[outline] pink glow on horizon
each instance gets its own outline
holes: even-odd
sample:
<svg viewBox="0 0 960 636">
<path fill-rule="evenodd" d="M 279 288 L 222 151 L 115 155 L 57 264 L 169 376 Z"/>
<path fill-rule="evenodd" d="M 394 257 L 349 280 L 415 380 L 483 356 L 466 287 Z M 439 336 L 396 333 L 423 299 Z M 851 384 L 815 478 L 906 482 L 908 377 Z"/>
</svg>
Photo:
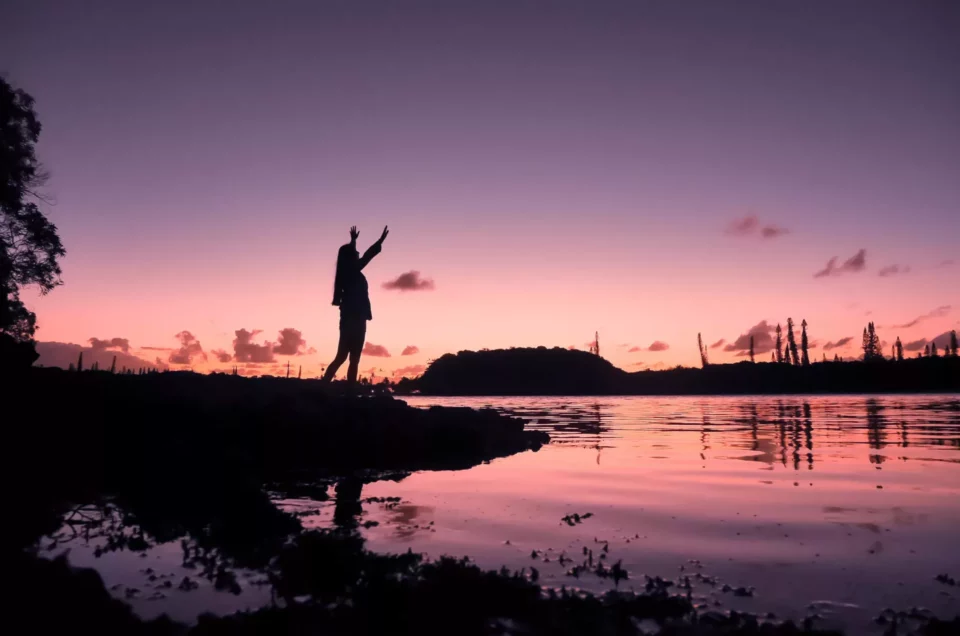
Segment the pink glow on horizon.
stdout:
<svg viewBox="0 0 960 636">
<path fill-rule="evenodd" d="M 330 305 L 334 260 L 351 224 L 359 226 L 361 250 L 390 225 L 384 250 L 367 268 L 373 311 L 367 338 L 393 354 L 361 362 L 388 373 L 464 349 L 585 344 L 598 330 L 603 357 L 628 370 L 699 364 L 696 340 L 733 342 L 758 322 L 808 321 L 811 341 L 823 344 L 851 337 L 851 347 L 829 352 L 856 356 L 861 330 L 872 319 L 886 342 L 929 339 L 958 326 L 956 239 L 960 232 L 960 132 L 951 22 L 912 3 L 871 3 L 869 18 L 851 3 L 725 11 L 713 3 L 631 3 L 582 11 L 559 5 L 547 13 L 513 3 L 476 3 L 427 12 L 375 5 L 299 3 L 279 11 L 239 0 L 227 12 L 203 3 L 62 3 L 55 12 L 40 1 L 18 5 L 0 49 L 10 80 L 33 95 L 43 128 L 38 153 L 52 174 L 48 189 L 57 204 L 45 208 L 67 247 L 63 287 L 42 298 L 23 294 L 39 321 L 38 340 L 86 344 L 90 338 L 124 338 L 147 360 L 170 354 L 142 347 L 181 348 L 175 334 L 190 332 L 209 357 L 191 359 L 198 370 L 229 369 L 237 330 L 260 331 L 251 345 L 278 342 L 281 329 L 296 329 L 305 341 L 300 357 L 256 353 L 269 363 L 243 372 L 277 371 L 289 361 L 313 376 L 333 357 L 337 341 L 338 311 Z M 946 305 L 952 308 L 909 327 L 895 329 Z M 709 351 L 713 362 L 738 360 L 720 348 Z M 420 353 L 400 357 L 409 344 Z M 657 340 L 670 348 L 648 351 Z"/>
</svg>

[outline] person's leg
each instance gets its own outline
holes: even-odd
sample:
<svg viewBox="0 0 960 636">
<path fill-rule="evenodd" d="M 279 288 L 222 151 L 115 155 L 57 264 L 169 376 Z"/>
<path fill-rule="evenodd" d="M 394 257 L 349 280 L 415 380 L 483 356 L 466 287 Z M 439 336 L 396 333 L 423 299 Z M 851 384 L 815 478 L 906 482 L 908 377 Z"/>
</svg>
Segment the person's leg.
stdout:
<svg viewBox="0 0 960 636">
<path fill-rule="evenodd" d="M 350 358 L 347 377 L 348 383 L 354 384 L 357 379 L 360 359 L 365 340 L 366 320 L 362 319 L 351 325 L 351 332 L 349 346 L 349 358 Z"/>
<path fill-rule="evenodd" d="M 323 377 L 323 381 L 329 382 L 333 379 L 340 367 L 347 358 L 350 351 L 349 329 L 341 320 L 340 331 L 340 335 L 337 354 L 328 367 Z"/>
</svg>

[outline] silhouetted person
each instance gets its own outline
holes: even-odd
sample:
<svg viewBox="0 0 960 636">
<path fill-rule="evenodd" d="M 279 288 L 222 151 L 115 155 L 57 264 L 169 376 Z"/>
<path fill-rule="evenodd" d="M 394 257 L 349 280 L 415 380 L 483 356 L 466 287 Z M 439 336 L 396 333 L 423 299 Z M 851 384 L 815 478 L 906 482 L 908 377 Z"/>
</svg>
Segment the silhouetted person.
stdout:
<svg viewBox="0 0 960 636">
<path fill-rule="evenodd" d="M 362 273 L 363 268 L 381 251 L 382 244 L 389 232 L 386 226 L 379 240 L 370 247 L 361 257 L 356 248 L 356 240 L 359 233 L 354 225 L 350 230 L 351 242 L 342 246 L 338 252 L 332 305 L 340 306 L 340 336 L 337 354 L 328 367 L 323 377 L 324 381 L 331 381 L 342 364 L 349 356 L 347 379 L 351 385 L 356 382 L 361 354 L 364 345 L 367 321 L 372 319 L 367 280 Z"/>
</svg>

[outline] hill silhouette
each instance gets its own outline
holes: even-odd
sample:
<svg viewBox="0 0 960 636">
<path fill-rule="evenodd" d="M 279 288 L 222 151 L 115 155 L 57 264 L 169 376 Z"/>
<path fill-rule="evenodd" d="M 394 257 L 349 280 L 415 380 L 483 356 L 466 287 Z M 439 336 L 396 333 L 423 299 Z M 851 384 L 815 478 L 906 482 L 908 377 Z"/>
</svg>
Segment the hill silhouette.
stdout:
<svg viewBox="0 0 960 636">
<path fill-rule="evenodd" d="M 434 361 L 420 378 L 410 383 L 400 382 L 401 392 L 407 383 L 424 393 L 436 394 L 481 395 L 607 393 L 622 385 L 629 374 L 596 355 L 582 351 L 540 347 L 477 351 L 462 351 L 456 354 L 446 354 Z"/>
<path fill-rule="evenodd" d="M 595 354 L 559 348 L 541 347 L 461 352 L 445 355 L 433 362 L 420 379 L 400 381 L 397 392 L 416 392 L 431 395 L 650 395 L 818 393 L 869 392 L 921 392 L 930 391 L 953 392 L 960 390 L 960 358 L 955 357 L 839 362 L 819 362 L 806 366 L 777 363 L 758 363 L 712 364 L 702 368 L 678 368 L 661 371 L 625 372 Z"/>
</svg>

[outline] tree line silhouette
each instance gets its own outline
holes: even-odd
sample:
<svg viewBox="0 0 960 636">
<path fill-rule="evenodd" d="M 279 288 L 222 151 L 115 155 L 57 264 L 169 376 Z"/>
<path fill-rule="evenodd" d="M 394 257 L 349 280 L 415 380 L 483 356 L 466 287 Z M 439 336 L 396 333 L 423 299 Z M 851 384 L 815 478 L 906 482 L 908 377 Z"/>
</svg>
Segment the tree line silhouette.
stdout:
<svg viewBox="0 0 960 636">
<path fill-rule="evenodd" d="M 794 333 L 794 321 L 788 317 L 787 321 L 786 346 L 783 340 L 783 330 L 780 323 L 776 324 L 774 346 L 771 352 L 771 363 L 807 367 L 811 365 L 809 352 L 810 344 L 807 330 L 808 324 L 804 318 L 801 322 L 801 341 L 798 349 Z M 871 321 L 863 329 L 861 346 L 863 362 L 874 362 L 888 360 L 883 353 L 881 340 L 876 330 L 875 324 Z M 948 343 L 944 348 L 943 357 L 958 358 L 958 342 L 956 330 L 951 330 Z M 890 361 L 904 361 L 904 348 L 899 336 L 891 347 Z M 923 351 L 917 353 L 917 358 L 941 356 L 935 341 L 932 340 L 924 345 Z M 697 339 L 701 362 L 701 367 L 706 368 L 709 364 L 707 350 L 703 343 L 702 334 L 698 332 Z M 755 339 L 752 333 L 749 338 L 748 358 L 751 363 L 756 363 Z M 834 354 L 833 362 L 844 362 L 843 358 L 838 354 Z M 828 362 L 824 352 L 822 362 Z"/>
</svg>

